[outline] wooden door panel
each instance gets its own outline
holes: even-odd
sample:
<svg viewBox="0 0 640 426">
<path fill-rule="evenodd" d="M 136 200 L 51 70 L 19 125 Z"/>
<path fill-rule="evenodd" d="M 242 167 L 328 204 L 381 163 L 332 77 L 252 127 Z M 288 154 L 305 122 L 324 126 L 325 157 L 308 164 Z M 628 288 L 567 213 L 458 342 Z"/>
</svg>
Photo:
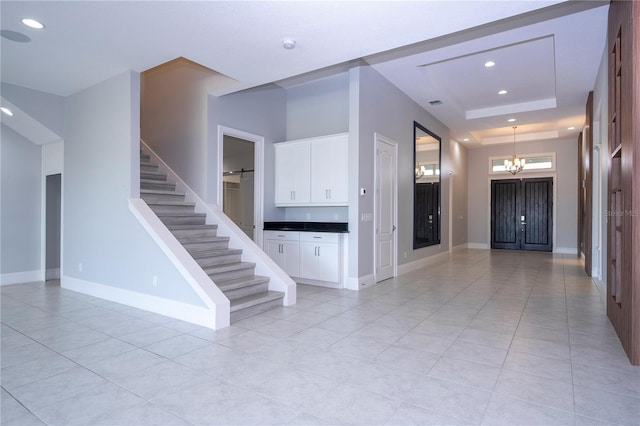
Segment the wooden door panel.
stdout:
<svg viewBox="0 0 640 426">
<path fill-rule="evenodd" d="M 502 249 L 552 251 L 552 238 L 553 178 L 533 178 L 531 179 L 517 179 L 497 180 L 491 181 L 491 248 Z"/>
<path fill-rule="evenodd" d="M 523 215 L 525 218 L 523 241 L 523 250 L 552 251 L 552 215 L 553 195 L 552 178 L 543 178 L 541 179 L 526 179 L 522 181 L 523 189 L 522 199 L 523 203 Z"/>
<path fill-rule="evenodd" d="M 507 180 L 499 180 L 491 182 L 491 209 L 492 213 L 491 228 L 491 248 L 500 249 L 519 249 L 519 240 L 517 218 L 518 220 L 517 192 L 520 181 L 513 179 Z"/>
</svg>

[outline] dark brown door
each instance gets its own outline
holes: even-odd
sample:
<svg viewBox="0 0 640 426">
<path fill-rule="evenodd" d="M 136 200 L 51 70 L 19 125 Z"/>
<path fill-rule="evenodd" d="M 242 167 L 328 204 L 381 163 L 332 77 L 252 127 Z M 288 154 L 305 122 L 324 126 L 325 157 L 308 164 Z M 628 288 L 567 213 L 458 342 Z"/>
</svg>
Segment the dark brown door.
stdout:
<svg viewBox="0 0 640 426">
<path fill-rule="evenodd" d="M 532 178 L 530 179 L 519 179 L 495 180 L 491 182 L 491 248 L 498 249 L 529 250 L 540 251 L 552 251 L 552 244 L 553 178 Z"/>
</svg>

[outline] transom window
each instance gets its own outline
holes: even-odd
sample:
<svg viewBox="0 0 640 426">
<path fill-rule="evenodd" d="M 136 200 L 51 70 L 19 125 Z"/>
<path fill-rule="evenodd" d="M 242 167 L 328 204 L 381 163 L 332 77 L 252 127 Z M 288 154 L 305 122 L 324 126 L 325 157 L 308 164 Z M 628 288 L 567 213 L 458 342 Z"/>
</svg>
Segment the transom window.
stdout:
<svg viewBox="0 0 640 426">
<path fill-rule="evenodd" d="M 525 163 L 523 168 L 523 172 L 530 171 L 551 171 L 555 170 L 555 153 L 546 153 L 542 154 L 536 154 L 518 155 L 519 158 L 524 159 Z M 490 157 L 490 173 L 493 174 L 506 173 L 505 162 L 507 160 L 511 160 L 512 156 L 501 156 L 499 157 Z"/>
</svg>

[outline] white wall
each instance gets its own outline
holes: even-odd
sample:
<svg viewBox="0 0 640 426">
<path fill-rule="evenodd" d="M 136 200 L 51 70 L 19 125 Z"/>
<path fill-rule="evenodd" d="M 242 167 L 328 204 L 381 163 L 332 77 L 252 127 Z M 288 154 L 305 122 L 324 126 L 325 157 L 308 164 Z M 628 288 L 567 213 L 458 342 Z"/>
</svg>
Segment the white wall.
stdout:
<svg viewBox="0 0 640 426">
<path fill-rule="evenodd" d="M 62 286 L 89 293 L 98 288 L 102 296 L 127 294 L 148 295 L 192 305 L 203 306 L 202 302 L 129 210 L 128 200 L 139 192 L 139 120 L 140 106 L 139 73 L 127 72 L 68 97 L 66 105 L 66 137 L 64 150 L 63 201 L 63 269 Z M 157 286 L 152 285 L 154 275 L 158 277 Z"/>
<path fill-rule="evenodd" d="M 0 274 L 2 274 L 2 284 L 11 284 L 42 279 L 41 266 L 41 193 L 42 187 L 41 170 L 42 166 L 41 147 L 34 144 L 2 123 L 0 142 L 0 232 L 1 236 L 0 257 Z"/>
<path fill-rule="evenodd" d="M 516 149 L 518 155 L 556 152 L 556 159 L 557 171 L 532 174 L 525 171 L 516 176 L 522 178 L 529 177 L 550 176 L 555 173 L 554 185 L 557 196 L 555 221 L 553 225 L 556 237 L 553 242 L 554 250 L 558 249 L 562 251 L 577 252 L 577 139 L 545 141 L 518 143 Z M 486 247 L 490 246 L 490 180 L 502 178 L 509 174 L 489 175 L 489 156 L 512 155 L 512 145 L 495 145 L 481 148 L 468 150 L 468 216 L 469 244 Z"/>
</svg>

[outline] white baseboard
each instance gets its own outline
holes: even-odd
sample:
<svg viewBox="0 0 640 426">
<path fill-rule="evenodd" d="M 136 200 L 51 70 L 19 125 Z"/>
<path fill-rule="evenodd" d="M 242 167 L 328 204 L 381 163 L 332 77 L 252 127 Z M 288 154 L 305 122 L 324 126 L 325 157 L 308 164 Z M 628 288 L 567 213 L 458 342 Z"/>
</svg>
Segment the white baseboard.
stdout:
<svg viewBox="0 0 640 426">
<path fill-rule="evenodd" d="M 398 270 L 398 274 L 400 275 L 414 271 L 422 268 L 428 266 L 435 264 L 444 260 L 449 257 L 450 253 L 448 251 L 440 253 L 414 261 L 399 265 Z"/>
<path fill-rule="evenodd" d="M 472 249 L 490 249 L 490 245 L 486 243 L 467 243 L 467 248 Z"/>
<path fill-rule="evenodd" d="M 60 279 L 60 268 L 50 268 L 52 269 L 47 269 L 46 272 L 45 276 L 46 280 L 56 279 Z"/>
<path fill-rule="evenodd" d="M 353 290 L 357 291 L 377 284 L 375 280 L 375 274 L 370 274 L 363 276 L 357 278 L 349 277 L 346 284 L 346 289 Z"/>
<path fill-rule="evenodd" d="M 0 274 L 0 286 L 8 285 L 21 284 L 25 284 L 40 281 L 44 281 L 43 273 L 39 269 L 34 271 L 27 271 L 10 273 Z"/>
<path fill-rule="evenodd" d="M 570 254 L 578 256 L 577 255 L 577 248 L 573 247 L 556 247 L 553 249 L 553 253 L 564 254 Z"/>
<path fill-rule="evenodd" d="M 215 313 L 205 307 L 196 306 L 155 296 L 97 283 L 66 276 L 61 277 L 61 287 L 70 290 L 129 306 L 198 325 L 209 328 L 215 329 Z"/>
</svg>

